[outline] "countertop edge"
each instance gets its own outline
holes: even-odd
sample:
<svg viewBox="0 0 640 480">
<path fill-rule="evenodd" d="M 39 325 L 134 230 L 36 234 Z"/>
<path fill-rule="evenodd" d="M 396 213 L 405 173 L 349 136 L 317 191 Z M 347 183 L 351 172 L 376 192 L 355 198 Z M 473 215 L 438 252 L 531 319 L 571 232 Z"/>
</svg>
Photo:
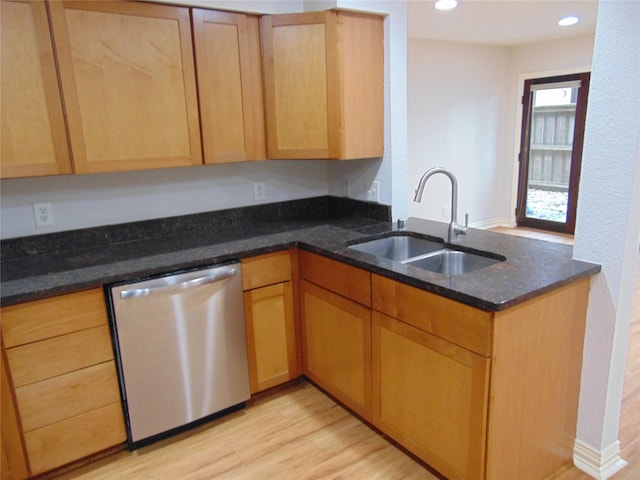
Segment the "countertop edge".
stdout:
<svg viewBox="0 0 640 480">
<path fill-rule="evenodd" d="M 330 258 L 485 311 L 499 312 L 600 272 L 602 266 L 572 259 L 564 249 L 550 243 L 548 247 L 563 259 L 566 268 L 538 281 L 523 284 L 511 295 L 503 279 L 512 280 L 507 274 L 493 291 L 483 296 L 477 286 L 470 288 L 464 288 L 466 280 L 445 282 L 442 278 L 431 277 L 401 268 L 389 261 L 378 262 L 356 253 L 344 246 L 371 233 L 370 229 L 340 227 L 321 222 L 314 226 L 294 227 L 284 232 L 260 235 L 242 240 L 229 241 L 196 247 L 164 251 L 157 254 L 132 258 L 36 275 L 0 282 L 0 306 L 4 307 L 72 292 L 103 287 L 110 284 L 137 280 L 152 276 L 176 272 L 288 249 L 295 247 Z M 498 234 L 476 233 L 481 241 L 486 236 L 493 241 Z M 426 222 L 423 227 L 434 228 L 437 236 L 440 224 Z M 373 229 L 389 231 L 390 224 L 381 224 Z M 503 240 L 518 244 L 524 239 L 514 240 Z M 488 274 L 490 279 L 500 271 Z M 520 265 L 519 276 L 524 271 Z M 505 301 L 495 301 L 503 297 Z"/>
</svg>

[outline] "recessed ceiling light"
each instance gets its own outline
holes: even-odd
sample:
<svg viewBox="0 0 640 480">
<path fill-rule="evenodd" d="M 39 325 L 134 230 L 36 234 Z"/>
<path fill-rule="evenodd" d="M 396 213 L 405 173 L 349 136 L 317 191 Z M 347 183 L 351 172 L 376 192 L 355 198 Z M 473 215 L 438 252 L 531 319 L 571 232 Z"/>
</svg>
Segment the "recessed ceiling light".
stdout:
<svg viewBox="0 0 640 480">
<path fill-rule="evenodd" d="M 575 16 L 568 16 L 559 20 L 558 25 L 561 26 L 569 26 L 577 24 L 579 22 L 579 18 Z"/>
<path fill-rule="evenodd" d="M 437 0 L 435 4 L 435 8 L 439 10 L 450 10 L 456 7 L 457 5 L 457 0 Z"/>
</svg>

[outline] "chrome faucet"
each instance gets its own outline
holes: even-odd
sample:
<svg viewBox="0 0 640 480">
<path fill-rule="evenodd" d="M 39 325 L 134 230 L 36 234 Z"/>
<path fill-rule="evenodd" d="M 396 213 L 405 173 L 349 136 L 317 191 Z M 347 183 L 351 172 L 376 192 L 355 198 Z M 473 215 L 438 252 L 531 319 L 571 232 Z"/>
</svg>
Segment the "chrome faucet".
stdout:
<svg viewBox="0 0 640 480">
<path fill-rule="evenodd" d="M 469 214 L 465 214 L 465 225 L 463 226 L 457 223 L 457 180 L 454 174 L 450 170 L 440 167 L 433 168 L 424 173 L 415 191 L 414 202 L 420 202 L 426 182 L 432 175 L 440 173 L 444 174 L 450 179 L 452 187 L 451 190 L 451 218 L 448 231 L 448 242 L 450 243 L 457 240 L 459 234 L 467 234 Z"/>
</svg>

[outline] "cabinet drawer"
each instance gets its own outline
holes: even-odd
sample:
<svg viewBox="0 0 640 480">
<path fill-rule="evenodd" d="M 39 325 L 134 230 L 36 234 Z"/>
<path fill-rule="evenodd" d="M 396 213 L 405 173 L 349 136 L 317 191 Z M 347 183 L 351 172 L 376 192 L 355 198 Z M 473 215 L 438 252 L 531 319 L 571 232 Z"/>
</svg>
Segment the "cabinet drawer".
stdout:
<svg viewBox="0 0 640 480">
<path fill-rule="evenodd" d="M 304 251 L 300 251 L 300 276 L 315 284 L 369 307 L 371 306 L 371 274 L 364 270 L 318 255 Z"/>
<path fill-rule="evenodd" d="M 289 251 L 284 251 L 248 258 L 241 261 L 242 265 L 243 281 L 243 290 L 249 290 L 260 287 L 277 283 L 285 282 L 291 279 L 291 263 Z"/>
<path fill-rule="evenodd" d="M 16 389 L 16 395 L 24 431 L 28 432 L 62 420 L 88 412 L 110 404 L 119 402 L 120 398 L 115 366 L 113 360 L 103 363 L 21 387 Z"/>
<path fill-rule="evenodd" d="M 377 275 L 372 275 L 373 309 L 379 311 L 460 346 L 487 357 L 491 355 L 492 320 L 493 313 L 480 310 L 429 292 Z"/>
<path fill-rule="evenodd" d="M 7 350 L 8 361 L 15 388 L 103 362 L 113 360 L 113 354 L 109 329 L 107 325 L 80 331 L 38 342 L 24 345 Z"/>
<path fill-rule="evenodd" d="M 32 474 L 37 474 L 90 455 L 123 442 L 126 438 L 121 403 L 114 403 L 103 407 L 27 433 L 24 436 L 29 458 Z"/>
<path fill-rule="evenodd" d="M 9 348 L 102 325 L 108 325 L 104 296 L 101 288 L 86 291 L 44 299 L 2 308 L 2 332 L 5 348 Z"/>
</svg>

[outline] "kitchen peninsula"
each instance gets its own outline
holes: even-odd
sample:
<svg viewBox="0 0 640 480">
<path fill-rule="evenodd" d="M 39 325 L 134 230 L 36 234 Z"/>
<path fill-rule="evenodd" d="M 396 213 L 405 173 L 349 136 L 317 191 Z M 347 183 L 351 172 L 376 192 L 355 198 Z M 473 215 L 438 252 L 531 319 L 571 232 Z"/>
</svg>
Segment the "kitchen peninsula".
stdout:
<svg viewBox="0 0 640 480">
<path fill-rule="evenodd" d="M 348 248 L 355 242 L 392 235 L 408 234 L 431 239 L 446 239 L 447 224 L 410 218 L 402 229 L 390 221 L 389 207 L 337 197 L 319 197 L 310 199 L 2 241 L 3 349 L 7 348 L 7 327 L 11 310 L 50 299 L 70 298 L 76 292 L 99 292 L 105 284 L 238 259 L 246 260 L 288 251 L 293 289 L 295 350 L 300 361 L 291 376 L 304 375 L 359 416 L 449 478 L 539 478 L 552 473 L 570 461 L 575 431 L 585 315 L 590 277 L 601 267 L 572 259 L 572 247 L 472 229 L 455 247 L 505 256 L 506 261 L 462 275 L 442 275 Z M 343 366 L 344 375 L 336 375 L 326 351 Z M 24 414 L 18 394 L 17 418 Z M 8 375 L 15 375 L 10 354 Z M 34 474 L 32 456 L 39 452 L 27 451 Z"/>
</svg>

